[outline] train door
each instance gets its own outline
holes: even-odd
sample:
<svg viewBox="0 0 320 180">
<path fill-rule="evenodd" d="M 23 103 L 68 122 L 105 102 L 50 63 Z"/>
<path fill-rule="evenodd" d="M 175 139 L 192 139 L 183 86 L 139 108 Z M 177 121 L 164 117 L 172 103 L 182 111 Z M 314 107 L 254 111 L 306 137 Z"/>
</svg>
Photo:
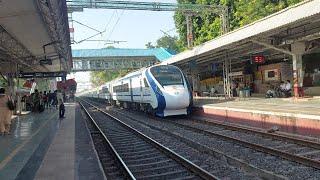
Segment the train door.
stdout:
<svg viewBox="0 0 320 180">
<path fill-rule="evenodd" d="M 129 83 L 130 81 L 129 88 L 131 98 L 131 102 L 133 102 L 133 89 L 132 82 L 132 78 L 130 78 L 130 79 Z"/>
<path fill-rule="evenodd" d="M 150 101 L 151 95 L 149 84 L 148 84 L 146 79 L 144 76 L 143 81 L 143 101 L 146 102 Z"/>
<path fill-rule="evenodd" d="M 143 79 L 142 75 L 139 77 L 140 81 L 140 103 L 143 103 Z"/>
<path fill-rule="evenodd" d="M 108 88 L 109 90 L 109 99 L 110 97 L 109 101 L 110 99 L 110 104 L 113 105 L 115 105 L 115 103 L 113 99 L 113 92 L 112 83 L 110 83 Z"/>
</svg>

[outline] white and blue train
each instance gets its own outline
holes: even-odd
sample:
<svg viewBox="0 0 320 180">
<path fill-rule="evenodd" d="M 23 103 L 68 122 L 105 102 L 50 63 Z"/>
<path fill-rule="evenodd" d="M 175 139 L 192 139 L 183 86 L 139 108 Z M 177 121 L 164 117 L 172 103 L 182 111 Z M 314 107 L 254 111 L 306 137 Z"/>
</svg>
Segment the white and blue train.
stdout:
<svg viewBox="0 0 320 180">
<path fill-rule="evenodd" d="M 188 115 L 191 111 L 192 102 L 193 100 L 190 86 L 186 78 L 183 73 L 178 67 L 170 65 L 156 65 L 130 73 L 119 79 L 114 80 L 103 85 L 91 91 L 80 94 L 80 96 L 98 98 L 106 100 L 113 105 L 118 104 L 126 108 L 134 108 L 162 117 L 177 115 Z"/>
</svg>

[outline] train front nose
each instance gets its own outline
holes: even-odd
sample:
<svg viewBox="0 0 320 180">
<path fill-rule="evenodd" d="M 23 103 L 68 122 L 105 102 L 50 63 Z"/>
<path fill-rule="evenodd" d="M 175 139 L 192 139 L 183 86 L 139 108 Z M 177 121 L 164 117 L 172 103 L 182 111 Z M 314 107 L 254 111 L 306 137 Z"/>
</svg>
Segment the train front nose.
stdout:
<svg viewBox="0 0 320 180">
<path fill-rule="evenodd" d="M 179 85 L 180 86 L 170 86 L 164 87 L 165 91 L 164 95 L 163 93 L 166 103 L 166 109 L 175 110 L 179 109 L 183 109 L 189 106 L 189 96 L 188 92 L 184 87 Z"/>
</svg>

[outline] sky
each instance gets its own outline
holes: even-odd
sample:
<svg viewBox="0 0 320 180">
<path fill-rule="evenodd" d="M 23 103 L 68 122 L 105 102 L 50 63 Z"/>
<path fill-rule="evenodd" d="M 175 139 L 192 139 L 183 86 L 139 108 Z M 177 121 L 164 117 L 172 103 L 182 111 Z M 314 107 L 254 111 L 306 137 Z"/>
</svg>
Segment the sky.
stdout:
<svg viewBox="0 0 320 180">
<path fill-rule="evenodd" d="M 77 12 L 73 13 L 73 19 L 100 31 L 106 31 L 102 34 L 90 39 L 101 40 L 105 40 L 128 41 L 117 44 L 106 44 L 103 42 L 93 42 L 85 41 L 79 44 L 73 44 L 72 48 L 76 49 L 101 48 L 111 45 L 120 48 L 145 48 L 146 42 L 151 42 L 155 43 L 157 39 L 164 35 L 160 30 L 166 31 L 170 30 L 169 35 L 176 35 L 174 22 L 173 18 L 174 12 L 164 12 L 144 11 L 120 10 L 86 9 L 82 12 Z M 74 22 L 74 32 L 75 41 L 78 42 L 91 36 L 97 33 L 97 32 Z M 175 3 L 177 2 L 174 0 L 167 0 L 164 2 Z M 151 0 L 142 0 L 145 1 L 154 2 Z"/>
<path fill-rule="evenodd" d="M 106 44 L 103 42 L 83 41 L 82 43 L 76 43 L 72 45 L 72 49 L 97 49 L 109 46 L 113 46 L 117 48 L 145 48 L 145 44 L 149 42 L 155 44 L 156 40 L 164 35 L 160 30 L 167 32 L 171 35 L 177 35 L 173 18 L 174 12 L 163 12 L 122 10 L 84 9 L 84 12 L 76 12 L 72 14 L 73 20 L 77 21 L 99 31 L 104 33 L 95 37 L 91 38 L 91 40 L 104 40 L 127 41 L 117 44 Z M 74 31 L 74 38 L 76 42 L 79 42 L 97 33 L 97 32 L 75 22 L 73 23 Z M 80 73 L 71 74 L 66 78 L 75 78 L 79 85 L 78 90 L 82 90 L 83 84 L 87 85 L 90 80 L 90 72 L 78 72 Z M 176 3 L 176 0 L 166 0 L 160 2 Z M 155 2 L 152 0 L 136 0 L 134 1 Z"/>
</svg>

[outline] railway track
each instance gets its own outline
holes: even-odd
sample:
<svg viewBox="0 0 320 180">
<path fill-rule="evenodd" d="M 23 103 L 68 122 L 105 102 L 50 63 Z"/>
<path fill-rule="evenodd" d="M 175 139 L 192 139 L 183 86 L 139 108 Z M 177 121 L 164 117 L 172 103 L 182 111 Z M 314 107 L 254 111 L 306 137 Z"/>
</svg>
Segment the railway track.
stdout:
<svg viewBox="0 0 320 180">
<path fill-rule="evenodd" d="M 318 142 L 303 139 L 274 133 L 270 133 L 240 126 L 233 125 L 220 122 L 216 121 L 200 120 L 188 119 L 170 119 L 172 120 L 167 122 L 183 128 L 188 129 L 192 131 L 205 134 L 205 135 L 218 137 L 226 140 L 230 140 L 238 144 L 243 145 L 247 147 L 255 149 L 262 152 L 267 153 L 309 166 L 320 169 L 320 143 Z"/>
<path fill-rule="evenodd" d="M 130 171 L 128 169 L 118 153 L 113 146 L 107 137 L 90 114 L 88 110 L 80 103 L 80 107 L 81 106 L 83 110 L 82 114 L 87 115 L 86 122 L 87 128 L 88 128 L 91 135 L 92 140 L 99 158 L 101 164 L 103 168 L 105 176 L 109 179 L 133 179 L 134 177 Z"/>
<path fill-rule="evenodd" d="M 169 143 L 168 146 L 174 145 L 175 146 L 180 143 L 185 144 L 187 148 L 188 146 L 197 151 L 195 156 L 189 157 L 192 161 L 203 166 L 204 164 L 200 162 L 202 157 L 211 158 L 211 162 L 215 164 L 213 167 L 211 163 L 205 163 L 205 166 L 211 166 L 210 168 L 206 168 L 207 171 L 212 172 L 217 176 L 223 178 L 228 178 L 232 177 L 231 179 L 237 178 L 238 179 L 287 179 L 286 177 L 276 174 L 272 172 L 261 169 L 249 163 L 237 158 L 228 155 L 221 151 L 213 149 L 207 146 L 193 140 L 180 135 L 175 132 L 153 126 L 149 124 L 142 118 L 135 118 L 129 113 L 125 113 L 113 110 L 111 111 L 107 110 L 115 116 L 119 116 L 120 114 L 124 117 L 132 120 L 135 122 L 139 122 L 139 126 L 143 129 L 152 129 L 160 132 L 155 132 L 160 138 L 160 142 L 162 138 L 168 139 Z M 183 148 L 179 148 L 178 152 L 184 154 L 186 151 L 188 157 L 190 154 L 190 150 Z M 102 111 L 105 111 L 101 103 L 97 102 L 89 101 L 100 107 Z M 221 169 L 222 169 L 218 171 L 215 169 Z M 225 168 L 226 165 L 229 168 Z M 235 170 L 238 169 L 239 171 Z"/>
<path fill-rule="evenodd" d="M 80 104 L 96 128 L 97 129 L 93 134 L 100 134 L 99 137 L 103 136 L 104 142 L 98 143 L 100 147 L 108 147 L 108 153 L 108 154 L 102 154 L 105 158 L 111 154 L 117 167 L 113 167 L 113 168 L 121 171 L 110 175 L 114 179 L 218 179 L 218 178 L 176 153 L 133 128 L 112 115 L 102 111 L 90 103 L 82 101 Z M 108 171 L 106 171 L 106 175 L 108 178 Z M 103 162 L 104 160 L 99 159 Z"/>
<path fill-rule="evenodd" d="M 296 146 L 296 148 L 291 147 L 283 152 L 278 153 L 276 149 L 274 152 L 271 145 L 256 139 L 256 141 L 259 141 L 259 144 L 251 143 L 240 139 L 254 139 L 250 136 L 245 138 L 237 133 L 234 133 L 234 138 L 243 141 L 249 145 L 236 142 L 231 138 L 221 138 L 221 136 L 214 136 L 218 139 L 223 139 L 230 142 L 230 139 L 235 143 L 249 148 L 258 151 L 283 158 L 293 162 L 297 162 L 305 166 L 294 165 L 297 169 L 302 168 L 299 171 L 304 169 L 304 166 L 316 168 L 319 169 L 318 166 L 320 162 L 316 159 L 310 159 L 305 157 L 297 159 L 295 156 L 300 156 L 303 154 L 298 154 L 290 153 L 290 151 L 300 150 L 304 150 L 304 154 L 308 155 L 320 152 L 314 147 L 317 147 L 317 142 L 307 141 L 303 139 L 296 139 L 299 141 Z M 257 177 L 258 176 L 264 179 L 286 179 L 286 177 L 269 170 L 262 167 L 253 166 L 245 160 L 241 160 L 236 157 L 225 154 L 225 152 L 217 151 L 209 147 L 204 144 L 195 142 L 194 140 L 188 139 L 183 135 L 179 133 L 171 133 L 172 130 L 168 129 L 164 127 L 158 127 L 151 125 L 136 118 L 131 117 L 131 115 L 126 113 L 126 114 L 120 113 L 127 117 L 140 123 L 175 137 L 181 141 L 186 143 L 202 152 L 216 156 L 223 156 L 231 164 L 246 170 L 247 171 L 255 173 Z M 205 129 L 212 129 L 212 127 L 195 128 L 195 124 L 185 120 L 178 120 L 182 122 L 166 121 L 166 122 L 182 128 L 190 130 L 202 135 L 212 137 L 211 132 L 209 136 Z M 288 147 L 293 144 L 277 141 L 282 144 L 278 144 L 278 148 L 282 147 L 284 148 Z M 319 171 L 310 174 L 311 169 L 305 174 L 309 174 L 311 178 L 312 176 L 319 177 Z M 218 133 L 226 132 L 230 133 L 230 131 L 226 131 L 215 129 Z M 282 134 L 280 137 L 277 135 L 275 136 L 279 139 L 286 138 Z M 293 143 L 294 138 L 290 137 L 288 141 Z M 276 143 L 269 139 L 265 139 L 265 141 Z M 307 147 L 297 147 L 303 145 Z M 287 163 L 283 163 L 284 168 Z M 184 123 L 191 123 L 188 125 L 182 123 Z M 270 138 L 270 135 L 266 135 L 266 136 Z M 233 148 L 237 148 L 236 144 Z M 271 162 L 266 164 L 272 164 L 272 160 Z M 163 122 L 163 119 L 159 120 Z M 177 119 L 173 120 L 177 121 Z M 310 144 L 310 146 L 306 145 Z M 271 151 L 268 149 L 272 149 Z M 259 149 L 264 148 L 266 149 Z"/>
<path fill-rule="evenodd" d="M 195 132 L 204 134 L 212 137 L 213 136 L 227 140 L 232 141 L 236 143 L 262 152 L 281 157 L 288 160 L 300 163 L 304 165 L 320 169 L 320 143 L 318 142 L 303 139 L 274 133 L 270 133 L 240 126 L 230 124 L 226 124 L 221 122 L 215 121 L 187 119 L 176 119 L 176 118 L 166 122 Z"/>
<path fill-rule="evenodd" d="M 216 123 L 202 120 L 186 119 L 166 119 L 166 121 L 160 118 L 146 117 L 146 114 L 140 113 L 140 115 L 126 110 L 121 110 L 114 108 L 106 110 L 118 117 L 126 117 L 129 124 L 133 124 L 137 128 L 143 131 L 147 128 L 155 129 L 156 131 L 160 131 L 167 135 L 177 139 L 176 141 L 182 142 L 204 154 L 210 155 L 215 158 L 225 160 L 232 166 L 242 169 L 250 174 L 255 174 L 254 176 L 264 179 L 284 179 L 288 178 L 299 179 L 309 179 L 305 177 L 308 177 L 312 179 L 320 177 L 320 171 L 312 168 L 317 168 L 317 158 L 312 159 L 316 164 L 310 164 L 307 162 L 300 162 L 300 159 L 296 159 L 272 152 L 267 152 L 242 143 L 212 135 L 202 132 L 211 131 L 218 133 L 225 133 L 226 137 L 232 135 L 236 138 L 263 146 L 267 148 L 273 148 L 271 143 L 278 144 L 278 148 L 284 146 L 286 153 L 293 155 L 290 151 L 296 149 L 290 144 L 295 144 L 298 151 L 305 152 L 296 155 L 313 154 L 318 152 L 317 148 L 319 143 L 313 141 L 275 133 L 269 133 L 255 129 L 247 128 L 240 126 L 238 131 L 237 126 L 226 124 L 219 122 Z M 99 103 L 103 110 L 106 106 Z M 142 125 L 135 125 L 134 121 Z M 262 155 L 264 154 L 271 154 L 269 155 Z M 230 145 L 224 145 L 225 143 Z M 265 143 L 270 142 L 271 144 Z"/>
<path fill-rule="evenodd" d="M 218 122 L 213 122 L 202 120 L 176 120 L 168 122 L 170 123 L 195 132 L 200 132 L 204 134 L 209 136 L 213 136 L 227 140 L 233 141 L 233 142 L 262 152 L 281 157 L 288 160 L 300 163 L 304 165 L 320 169 L 320 143 L 297 138 L 282 135 L 260 131 L 252 129 L 234 125 L 229 124 L 225 124 Z"/>
</svg>

